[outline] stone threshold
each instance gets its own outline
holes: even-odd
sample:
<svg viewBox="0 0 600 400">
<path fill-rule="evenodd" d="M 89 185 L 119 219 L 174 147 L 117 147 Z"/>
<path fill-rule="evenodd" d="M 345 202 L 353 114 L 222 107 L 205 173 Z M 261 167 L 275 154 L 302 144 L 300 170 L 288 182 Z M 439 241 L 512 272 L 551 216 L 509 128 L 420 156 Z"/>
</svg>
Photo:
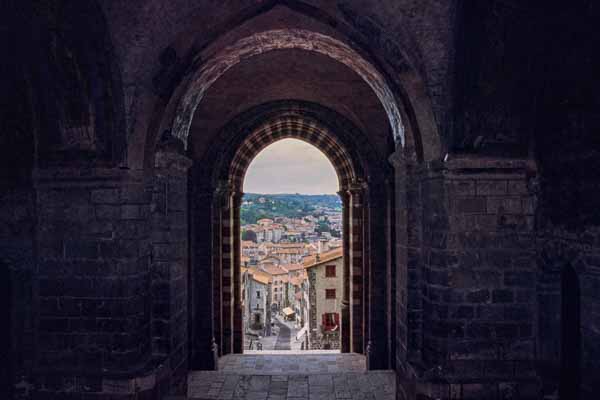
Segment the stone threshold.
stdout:
<svg viewBox="0 0 600 400">
<path fill-rule="evenodd" d="M 262 355 L 329 355 L 342 354 L 340 350 L 246 350 L 241 354 L 236 354 L 236 356 L 253 355 L 251 356 Z M 344 354 L 349 354 L 348 352 Z"/>
</svg>

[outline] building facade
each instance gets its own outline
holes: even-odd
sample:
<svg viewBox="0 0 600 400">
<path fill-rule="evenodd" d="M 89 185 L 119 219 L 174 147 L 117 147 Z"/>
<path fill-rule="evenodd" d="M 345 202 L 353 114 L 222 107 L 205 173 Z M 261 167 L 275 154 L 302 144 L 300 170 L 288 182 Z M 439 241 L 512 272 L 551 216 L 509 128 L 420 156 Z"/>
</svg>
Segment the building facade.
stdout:
<svg viewBox="0 0 600 400">
<path fill-rule="evenodd" d="M 272 279 L 268 274 L 254 269 L 242 268 L 242 287 L 243 301 L 242 305 L 244 312 L 243 319 L 245 331 L 256 335 L 266 335 L 270 334 L 270 323 L 271 317 L 270 302 Z"/>
<path fill-rule="evenodd" d="M 341 305 L 343 285 L 343 262 L 342 249 L 337 249 L 308 258 L 305 262 L 308 278 L 308 332 L 310 349 L 339 349 L 340 345 L 341 317 Z"/>
</svg>

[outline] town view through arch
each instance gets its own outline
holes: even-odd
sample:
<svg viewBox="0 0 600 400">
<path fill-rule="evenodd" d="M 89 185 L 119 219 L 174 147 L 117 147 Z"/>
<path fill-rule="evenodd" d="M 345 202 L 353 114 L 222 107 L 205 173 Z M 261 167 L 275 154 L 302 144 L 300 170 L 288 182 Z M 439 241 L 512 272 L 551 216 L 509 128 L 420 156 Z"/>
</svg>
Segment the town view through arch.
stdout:
<svg viewBox="0 0 600 400">
<path fill-rule="evenodd" d="M 341 306 L 343 286 L 343 212 L 341 199 L 338 195 L 339 181 L 334 167 L 324 154 L 311 144 L 295 139 L 283 139 L 268 146 L 257 155 L 248 168 L 244 180 L 244 195 L 240 212 L 241 238 L 241 279 L 244 340 L 244 352 L 284 350 L 302 351 L 309 350 L 339 350 L 341 346 Z"/>
</svg>

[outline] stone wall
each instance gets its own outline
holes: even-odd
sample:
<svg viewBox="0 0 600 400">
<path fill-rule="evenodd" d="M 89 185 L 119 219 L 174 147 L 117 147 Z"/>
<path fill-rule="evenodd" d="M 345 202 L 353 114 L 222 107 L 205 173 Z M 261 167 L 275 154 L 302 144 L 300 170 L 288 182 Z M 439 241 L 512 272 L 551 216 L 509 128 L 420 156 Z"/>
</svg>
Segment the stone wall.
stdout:
<svg viewBox="0 0 600 400">
<path fill-rule="evenodd" d="M 71 391 L 104 392 L 108 390 L 106 380 L 113 374 L 142 375 L 150 359 L 150 311 L 149 306 L 150 286 L 150 231 L 147 222 L 150 201 L 141 178 L 135 174 L 119 170 L 95 170 L 91 172 L 83 170 L 41 170 L 36 172 L 36 179 L 38 223 L 36 229 L 38 259 L 34 293 L 38 309 L 36 317 L 38 385 L 41 392 Z"/>
<path fill-rule="evenodd" d="M 1 381 L 5 383 L 0 390 L 0 395 L 9 396 L 5 390 L 9 390 L 11 385 L 22 380 L 30 381 L 33 367 L 35 343 L 33 316 L 33 276 L 35 268 L 33 232 L 35 224 L 35 198 L 32 188 L 26 186 L 0 185 L 0 265 L 2 277 L 2 318 L 6 321 L 1 335 L 3 363 Z"/>
<path fill-rule="evenodd" d="M 409 179 L 406 192 L 408 220 L 417 226 L 407 228 L 407 302 L 397 299 L 401 312 L 407 312 L 407 354 L 397 353 L 402 376 L 428 380 L 432 371 L 439 370 L 441 375 L 455 373 L 453 380 L 472 385 L 482 362 L 488 363 L 487 372 L 495 375 L 495 379 L 514 381 L 508 366 L 519 361 L 522 374 L 530 374 L 534 382 L 533 361 L 536 357 L 536 281 L 536 246 L 534 224 L 536 197 L 536 167 L 531 161 L 524 160 L 450 156 L 447 161 L 409 169 L 415 174 Z"/>
<path fill-rule="evenodd" d="M 174 374 L 174 378 L 182 381 L 172 382 L 172 386 L 182 386 L 187 368 L 188 347 L 188 270 L 189 266 L 188 223 L 188 179 L 187 170 L 192 164 L 187 158 L 176 153 L 159 151 L 156 155 L 154 177 L 152 188 L 151 218 L 152 232 L 151 291 L 152 291 L 151 330 L 153 357 L 162 360 Z"/>
<path fill-rule="evenodd" d="M 545 83 L 538 102 L 538 121 L 535 134 L 536 152 L 541 174 L 539 204 L 536 215 L 537 228 L 539 283 L 539 310 L 540 356 L 544 362 L 543 375 L 546 393 L 560 391 L 561 396 L 569 398 L 593 398 L 600 390 L 596 371 L 600 370 L 600 213 L 600 181 L 598 173 L 600 169 L 600 83 L 595 77 L 600 66 L 600 56 L 592 50 L 600 44 L 600 35 L 597 30 L 598 10 L 590 4 L 587 9 L 583 3 L 573 3 L 560 11 L 560 16 L 547 25 L 543 50 L 546 55 L 546 64 L 540 71 L 540 79 Z M 572 321 L 572 315 L 564 315 L 561 302 L 576 299 L 579 303 L 580 320 L 574 332 L 577 337 L 569 340 L 580 344 L 564 347 L 565 335 L 569 329 L 564 323 Z M 578 287 L 562 288 L 566 271 L 574 271 Z M 565 386 L 580 387 L 580 394 L 569 390 Z M 571 357 L 576 359 L 561 365 L 561 361 Z M 566 384 L 559 390 L 561 380 Z"/>
<path fill-rule="evenodd" d="M 526 162 L 477 159 L 449 160 L 438 170 L 429 171 L 422 184 L 424 210 L 423 233 L 424 252 L 423 265 L 424 284 L 423 291 L 424 331 L 423 358 L 430 362 L 457 359 L 498 358 L 498 346 L 502 346 L 503 358 L 514 359 L 531 359 L 534 355 L 534 328 L 531 316 L 535 314 L 535 247 L 533 219 L 535 200 L 528 184 L 529 175 L 534 168 Z"/>
</svg>

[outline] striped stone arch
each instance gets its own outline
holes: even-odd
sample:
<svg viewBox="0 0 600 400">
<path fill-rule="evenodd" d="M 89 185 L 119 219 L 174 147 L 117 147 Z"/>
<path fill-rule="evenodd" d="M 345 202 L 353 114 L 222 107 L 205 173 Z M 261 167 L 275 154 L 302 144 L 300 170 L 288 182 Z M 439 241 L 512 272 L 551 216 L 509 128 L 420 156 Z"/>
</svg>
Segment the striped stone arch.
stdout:
<svg viewBox="0 0 600 400">
<path fill-rule="evenodd" d="M 254 158 L 263 149 L 276 141 L 287 138 L 292 138 L 302 140 L 313 145 L 323 152 L 333 165 L 338 177 L 340 188 L 345 188 L 358 179 L 356 169 L 349 154 L 330 131 L 325 127 L 315 121 L 299 117 L 287 116 L 267 123 L 255 130 L 243 143 L 235 155 L 230 167 L 229 179 L 234 189 L 243 191 L 243 182 L 247 169 Z"/>
<path fill-rule="evenodd" d="M 339 194 L 343 202 L 344 284 L 342 303 L 342 325 L 341 329 L 342 351 L 364 353 L 365 313 L 363 278 L 366 266 L 364 252 L 365 240 L 364 231 L 367 212 L 365 197 L 367 185 L 363 178 L 364 168 L 356 155 L 328 127 L 314 119 L 293 112 L 275 117 L 246 131 L 247 135 L 234 146 L 229 154 L 224 156 L 220 163 L 223 169 L 217 168 L 215 177 L 219 178 L 212 197 L 213 264 L 215 273 L 213 284 L 214 301 L 213 306 L 215 340 L 220 345 L 220 354 L 237 353 L 243 352 L 243 336 L 241 274 L 240 212 L 244 177 L 251 162 L 262 149 L 279 140 L 289 138 L 303 140 L 313 145 L 323 152 L 333 165 L 338 176 L 340 188 Z"/>
</svg>

